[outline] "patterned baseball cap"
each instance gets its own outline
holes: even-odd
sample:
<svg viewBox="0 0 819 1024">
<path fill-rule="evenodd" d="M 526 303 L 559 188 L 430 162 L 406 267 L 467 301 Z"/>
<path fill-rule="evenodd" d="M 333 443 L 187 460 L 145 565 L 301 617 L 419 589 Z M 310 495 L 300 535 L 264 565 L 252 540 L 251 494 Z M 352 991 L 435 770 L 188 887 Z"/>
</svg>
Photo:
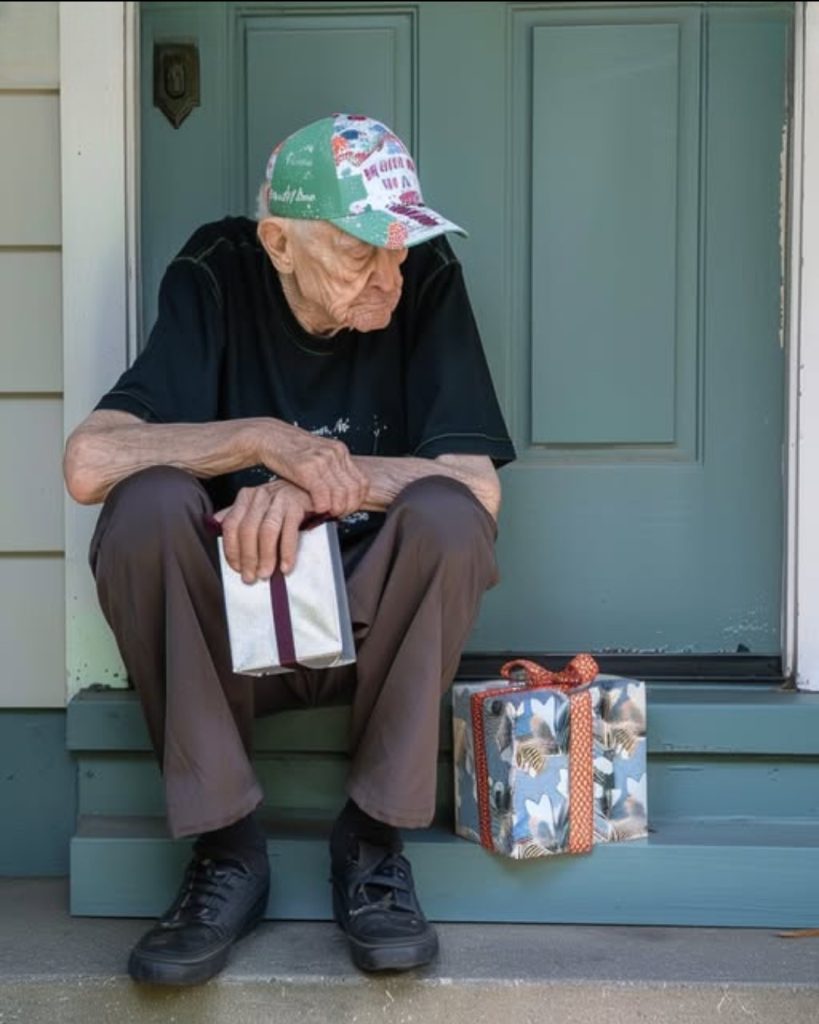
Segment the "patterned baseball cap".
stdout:
<svg viewBox="0 0 819 1024">
<path fill-rule="evenodd" d="M 466 235 L 466 231 L 424 205 L 414 161 L 401 140 L 383 123 L 365 116 L 337 114 L 310 124 L 291 135 L 275 148 L 269 159 L 266 172 L 266 204 L 271 215 L 289 218 L 328 220 L 342 230 L 372 245 L 392 249 L 413 246 L 448 231 Z"/>
</svg>

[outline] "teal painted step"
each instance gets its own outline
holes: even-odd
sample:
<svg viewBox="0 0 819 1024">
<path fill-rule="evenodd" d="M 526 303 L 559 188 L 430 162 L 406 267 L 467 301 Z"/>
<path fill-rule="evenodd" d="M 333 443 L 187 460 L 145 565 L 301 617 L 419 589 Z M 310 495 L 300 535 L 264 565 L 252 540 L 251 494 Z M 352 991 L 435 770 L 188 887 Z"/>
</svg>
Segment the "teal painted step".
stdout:
<svg viewBox="0 0 819 1024">
<path fill-rule="evenodd" d="M 407 848 L 425 910 L 434 921 L 460 921 L 780 927 L 814 927 L 819 919 L 819 823 L 760 819 L 752 821 L 655 820 L 653 834 L 646 840 L 596 847 L 591 856 L 547 858 L 539 861 L 512 862 L 488 853 L 476 845 L 435 829 L 408 834 Z M 168 840 L 161 818 L 82 818 L 71 849 L 71 910 L 74 915 L 154 916 L 171 902 L 190 844 Z M 314 821 L 290 824 L 269 832 L 268 849 L 274 880 L 267 916 L 276 919 L 330 919 L 326 822 Z"/>
<path fill-rule="evenodd" d="M 815 926 L 819 911 L 816 880 L 819 876 L 819 791 L 815 784 L 819 747 L 819 699 L 770 685 L 650 684 L 649 689 L 649 768 L 651 837 L 647 841 L 597 848 L 590 858 L 554 858 L 533 864 L 514 864 L 452 836 L 448 709 L 442 708 L 438 819 L 441 828 L 409 834 L 408 846 L 429 913 L 438 920 L 513 921 L 689 925 Z M 78 761 L 81 816 L 71 852 L 72 911 L 78 914 L 154 916 L 172 896 L 190 844 L 170 841 L 163 828 L 161 786 L 134 694 L 119 692 L 88 692 L 77 697 L 68 708 L 68 741 Z M 325 833 L 342 796 L 348 718 L 346 708 L 327 708 L 285 713 L 257 723 L 255 763 L 277 822 L 269 824 L 269 855 L 278 879 L 268 912 L 276 918 L 326 918 L 329 914 Z M 313 824 L 297 823 L 296 813 Z"/>
<path fill-rule="evenodd" d="M 819 820 L 819 758 L 741 755 L 675 755 L 649 754 L 649 812 L 661 818 L 714 816 L 751 817 L 760 811 L 780 817 Z M 94 752 L 78 757 L 79 814 L 161 816 L 164 812 L 164 798 L 160 772 L 151 754 Z M 265 807 L 269 813 L 299 809 L 331 815 L 343 804 L 348 760 L 339 754 L 270 753 L 255 758 L 254 767 L 265 794 Z M 439 761 L 437 819 L 441 824 L 452 823 L 454 803 L 451 760 L 445 753 Z"/>
<path fill-rule="evenodd" d="M 690 685 L 649 684 L 649 806 L 653 815 L 669 818 L 681 816 L 752 816 L 760 811 L 788 818 L 819 817 L 819 790 L 814 784 L 819 763 L 819 700 L 769 686 L 734 686 L 709 689 Z M 75 700 L 69 709 L 69 740 L 78 762 L 80 815 L 160 815 L 164 812 L 161 779 L 147 741 L 137 701 L 130 693 L 88 693 Z M 270 811 L 301 809 L 332 815 L 341 803 L 348 761 L 345 753 L 347 709 L 337 708 L 285 713 L 257 725 L 255 766 Z M 452 821 L 453 796 L 449 747 L 449 713 L 445 707 L 442 717 L 437 820 L 446 825 Z"/>
<path fill-rule="evenodd" d="M 648 683 L 648 741 L 650 753 L 679 754 L 740 754 L 800 756 L 819 756 L 819 697 L 766 684 L 711 685 L 700 683 Z M 137 697 L 132 691 L 82 691 L 69 704 L 67 716 L 67 746 L 72 751 L 148 751 L 150 747 Z M 257 721 L 253 747 L 258 752 L 347 752 L 348 710 L 339 706 L 282 713 Z M 441 750 L 451 749 L 450 714 L 446 702 L 442 705 Z"/>
<path fill-rule="evenodd" d="M 94 753 L 78 757 L 78 773 L 80 797 L 79 810 L 80 815 L 127 815 L 148 816 L 164 814 L 164 797 L 161 776 L 153 756 L 148 754 Z M 345 802 L 344 787 L 349 760 L 341 754 L 305 753 L 262 754 L 254 759 L 254 769 L 265 794 L 266 806 L 271 810 L 304 810 L 333 813 Z M 444 754 L 439 767 L 437 805 L 441 816 L 450 814 L 453 804 L 451 760 Z"/>
</svg>

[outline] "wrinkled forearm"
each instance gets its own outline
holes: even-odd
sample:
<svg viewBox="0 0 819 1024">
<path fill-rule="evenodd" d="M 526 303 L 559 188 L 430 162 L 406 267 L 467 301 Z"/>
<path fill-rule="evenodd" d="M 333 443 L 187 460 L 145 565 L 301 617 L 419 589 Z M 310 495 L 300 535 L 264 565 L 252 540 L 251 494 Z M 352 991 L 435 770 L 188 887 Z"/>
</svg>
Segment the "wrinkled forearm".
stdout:
<svg viewBox="0 0 819 1024">
<path fill-rule="evenodd" d="M 81 504 L 99 504 L 117 483 L 141 470 L 158 465 L 177 467 L 201 478 L 208 478 L 254 465 L 258 461 L 255 443 L 257 420 L 245 420 L 195 424 L 147 424 L 134 417 L 121 418 L 95 414 L 72 434 L 67 443 L 64 461 L 64 473 L 69 492 Z"/>
<path fill-rule="evenodd" d="M 384 511 L 405 487 L 417 480 L 430 476 L 444 476 L 458 481 L 466 486 L 496 520 L 500 504 L 500 485 L 490 458 L 483 456 L 442 455 L 434 459 L 408 457 L 353 456 L 353 461 L 366 477 L 369 484 L 368 494 L 363 508 L 375 511 Z"/>
</svg>

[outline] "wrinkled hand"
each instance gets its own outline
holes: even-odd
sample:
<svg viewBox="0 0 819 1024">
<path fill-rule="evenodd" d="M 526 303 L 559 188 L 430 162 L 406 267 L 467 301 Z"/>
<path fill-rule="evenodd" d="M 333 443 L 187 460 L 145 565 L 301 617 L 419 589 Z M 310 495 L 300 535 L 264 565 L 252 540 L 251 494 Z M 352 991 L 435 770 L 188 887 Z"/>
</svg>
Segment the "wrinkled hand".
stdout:
<svg viewBox="0 0 819 1024">
<path fill-rule="evenodd" d="M 368 481 L 354 463 L 346 445 L 334 439 L 317 436 L 286 423 L 277 421 L 262 433 L 259 444 L 260 461 L 280 477 L 295 484 L 309 494 L 315 513 L 327 513 L 334 517 L 343 517 L 362 508 L 368 489 Z"/>
<path fill-rule="evenodd" d="M 222 525 L 225 557 L 233 569 L 241 573 L 244 582 L 251 583 L 258 579 L 269 579 L 279 565 L 284 574 L 292 570 L 296 561 L 300 526 L 305 517 L 312 511 L 311 498 L 305 491 L 287 481 L 277 480 L 260 486 L 240 489 L 233 505 L 216 513 L 215 517 Z"/>
</svg>

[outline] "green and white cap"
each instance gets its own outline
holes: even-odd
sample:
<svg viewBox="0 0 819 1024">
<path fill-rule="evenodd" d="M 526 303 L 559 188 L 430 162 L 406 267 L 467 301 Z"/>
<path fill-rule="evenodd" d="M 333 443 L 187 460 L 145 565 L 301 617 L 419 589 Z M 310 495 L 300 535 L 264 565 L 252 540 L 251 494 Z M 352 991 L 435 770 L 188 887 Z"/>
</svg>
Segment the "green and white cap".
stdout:
<svg viewBox="0 0 819 1024">
<path fill-rule="evenodd" d="M 455 232 L 465 236 L 465 231 L 424 204 L 414 161 L 401 140 L 384 124 L 372 118 L 348 114 L 337 114 L 308 125 L 285 139 L 272 153 L 267 164 L 265 194 L 267 207 L 271 215 L 288 218 L 328 220 L 342 230 L 372 245 L 393 249 L 413 246 L 446 232 Z"/>
</svg>

